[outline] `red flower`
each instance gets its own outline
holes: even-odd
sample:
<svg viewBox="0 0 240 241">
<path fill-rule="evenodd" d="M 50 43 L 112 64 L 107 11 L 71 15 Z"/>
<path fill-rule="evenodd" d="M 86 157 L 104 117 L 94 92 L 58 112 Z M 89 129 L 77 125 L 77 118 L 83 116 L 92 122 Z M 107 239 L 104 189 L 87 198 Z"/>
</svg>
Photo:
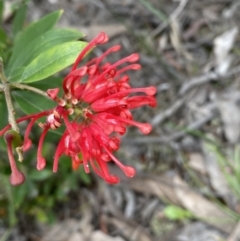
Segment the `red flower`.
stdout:
<svg viewBox="0 0 240 241">
<path fill-rule="evenodd" d="M 100 56 L 93 59 L 81 67 L 78 66 L 84 56 L 93 48 L 98 44 L 102 44 L 107 42 L 109 37 L 104 33 L 100 33 L 97 37 L 92 40 L 79 55 L 70 72 L 63 81 L 63 89 L 64 93 L 61 99 L 58 96 L 59 88 L 47 90 L 49 97 L 56 101 L 58 105 L 54 110 L 46 111 L 17 120 L 20 122 L 27 119 L 31 119 L 24 136 L 23 151 L 27 150 L 31 144 L 29 134 L 34 123 L 43 116 L 47 116 L 46 122 L 40 125 L 43 129 L 39 142 L 37 154 L 37 169 L 40 170 L 45 167 L 46 162 L 42 154 L 42 149 L 43 141 L 49 129 L 55 129 L 64 124 L 66 129 L 59 142 L 54 157 L 53 171 L 57 172 L 59 157 L 64 154 L 71 157 L 73 169 L 76 169 L 79 165 L 83 165 L 86 173 L 90 173 L 90 166 L 101 177 L 108 183 L 115 183 L 119 182 L 119 178 L 109 173 L 107 163 L 111 160 L 122 169 L 126 176 L 133 177 L 135 173 L 134 167 L 125 166 L 112 154 L 120 148 L 120 140 L 119 135 L 123 135 L 126 131 L 126 128 L 131 125 L 136 126 L 144 134 L 148 134 L 151 130 L 151 126 L 147 123 L 141 123 L 134 121 L 130 110 L 144 105 L 148 105 L 152 107 L 156 107 L 156 99 L 153 97 L 156 92 L 155 87 L 139 88 L 132 88 L 129 83 L 129 77 L 125 72 L 129 70 L 137 70 L 141 68 L 140 64 L 136 64 L 139 58 L 139 54 L 133 54 L 114 63 L 103 62 L 106 56 L 121 49 L 119 45 L 113 46 Z"/>
<path fill-rule="evenodd" d="M 8 130 L 10 131 L 5 132 L 4 137 L 5 140 L 7 145 L 7 149 L 9 161 L 11 169 L 10 182 L 13 185 L 18 185 L 23 183 L 25 179 L 24 174 L 20 171 L 19 171 L 15 162 L 15 161 L 12 148 L 17 146 L 20 145 L 21 139 L 18 133 L 12 130 Z"/>
</svg>

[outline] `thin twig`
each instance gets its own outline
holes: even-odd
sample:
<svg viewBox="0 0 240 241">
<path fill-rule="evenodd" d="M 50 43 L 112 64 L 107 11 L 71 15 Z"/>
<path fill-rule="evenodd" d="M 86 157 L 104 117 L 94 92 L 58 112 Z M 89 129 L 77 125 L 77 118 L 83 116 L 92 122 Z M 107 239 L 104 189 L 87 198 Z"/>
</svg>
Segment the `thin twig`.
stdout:
<svg viewBox="0 0 240 241">
<path fill-rule="evenodd" d="M 181 0 L 180 3 L 173 13 L 169 16 L 169 20 L 167 22 L 166 20 L 162 23 L 155 29 L 150 33 L 150 35 L 153 39 L 155 37 L 160 33 L 172 22 L 177 19 L 186 6 L 188 2 L 188 0 Z"/>
<path fill-rule="evenodd" d="M 183 105 L 185 101 L 185 99 L 183 98 L 181 99 L 179 99 L 174 102 L 169 108 L 162 113 L 160 113 L 154 117 L 152 121 L 151 120 L 151 125 L 154 126 L 161 124 L 163 121 L 170 117 L 180 109 Z"/>
<path fill-rule="evenodd" d="M 188 92 L 194 88 L 199 87 L 199 86 L 207 83 L 213 80 L 220 79 L 228 78 L 232 76 L 240 73 L 240 66 L 234 68 L 229 71 L 224 75 L 220 75 L 214 72 L 210 72 L 201 76 L 195 77 L 186 82 L 181 88 L 179 92 L 179 96 L 183 98 L 181 98 L 176 100 L 169 108 L 158 114 L 154 117 L 151 123 L 154 127 L 155 126 L 160 124 L 173 115 L 184 105 L 186 100 L 185 96 Z"/>
<path fill-rule="evenodd" d="M 11 124 L 12 129 L 18 133 L 19 133 L 19 128 L 16 121 L 15 116 L 15 110 L 13 106 L 12 100 L 11 98 L 10 87 L 5 76 L 3 66 L 3 62 L 1 58 L 0 59 L 0 77 L 2 84 L 2 88 L 4 92 L 5 98 L 6 103 L 8 111 L 8 119 L 10 126 Z M 23 160 L 23 156 L 22 149 L 18 147 L 16 149 L 16 153 L 17 151 L 19 161 L 21 161 Z"/>
<path fill-rule="evenodd" d="M 137 138 L 133 139 L 123 138 L 123 142 L 127 144 L 129 143 L 134 144 L 159 143 L 163 144 L 172 145 L 174 141 L 176 141 L 181 138 L 185 136 L 188 132 L 199 129 L 200 128 L 206 123 L 213 119 L 217 114 L 214 110 L 215 110 L 216 106 L 213 106 L 212 113 L 207 116 L 206 116 L 201 119 L 196 121 L 197 122 L 192 123 L 183 130 L 181 131 L 179 131 L 173 134 L 168 137 L 164 136 L 158 137 L 145 137 Z"/>
<path fill-rule="evenodd" d="M 32 92 L 34 92 L 45 97 L 49 98 L 49 97 L 46 92 L 34 87 L 27 85 L 19 83 L 10 83 L 9 85 L 11 86 L 9 87 L 16 88 L 24 90 L 28 90 Z"/>
<path fill-rule="evenodd" d="M 10 124 L 11 125 L 13 130 L 14 130 L 18 133 L 19 133 L 19 129 L 15 118 L 15 109 L 14 109 L 11 97 L 10 90 L 9 86 L 7 82 L 7 78 L 6 78 L 4 73 L 2 60 L 0 58 L 0 78 L 2 82 L 2 87 L 1 85 L 3 92 L 4 90 L 5 98 L 6 102 L 8 111 L 8 120 Z"/>
<path fill-rule="evenodd" d="M 207 83 L 213 80 L 228 78 L 232 76 L 240 73 L 240 66 L 238 66 L 230 70 L 225 74 L 224 75 L 220 75 L 213 71 L 208 73 L 201 76 L 196 77 L 189 80 L 183 85 L 179 92 L 179 95 L 182 96 L 187 93 L 191 89 Z"/>
<path fill-rule="evenodd" d="M 239 221 L 233 231 L 228 238 L 227 241 L 238 241 L 240 236 L 240 223 Z"/>
</svg>

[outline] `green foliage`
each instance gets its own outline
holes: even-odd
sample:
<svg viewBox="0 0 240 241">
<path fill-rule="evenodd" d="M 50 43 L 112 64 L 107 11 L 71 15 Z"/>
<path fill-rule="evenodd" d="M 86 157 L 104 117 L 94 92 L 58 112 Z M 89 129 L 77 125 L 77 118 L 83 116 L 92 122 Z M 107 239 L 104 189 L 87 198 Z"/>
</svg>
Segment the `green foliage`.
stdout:
<svg viewBox="0 0 240 241">
<path fill-rule="evenodd" d="M 44 33 L 53 28 L 56 23 L 64 11 L 60 10 L 49 14 L 44 17 L 36 22 L 31 24 L 18 35 L 16 37 L 14 40 L 14 45 L 12 53 L 7 70 L 7 73 L 10 73 L 12 71 L 12 67 L 17 57 L 18 56 L 23 52 L 25 52 L 25 46 L 26 46 L 32 41 L 33 41 L 38 38 Z"/>
<path fill-rule="evenodd" d="M 22 66 L 22 67 L 15 68 L 8 77 L 8 80 L 11 82 L 16 82 L 20 80 L 22 75 L 25 70 L 26 67 Z"/>
<path fill-rule="evenodd" d="M 233 149 L 234 150 L 229 150 L 228 152 L 221 150 L 218 146 L 213 143 L 209 144 L 208 142 L 207 146 L 208 150 L 212 152 L 215 156 L 218 162 L 220 168 L 227 182 L 229 187 L 239 200 L 240 200 L 240 147 L 239 145 L 235 145 Z"/>
<path fill-rule="evenodd" d="M 164 214 L 169 220 L 176 221 L 184 221 L 182 220 L 193 218 L 193 214 L 189 211 L 177 206 L 173 205 L 168 205 L 164 210 Z"/>
<path fill-rule="evenodd" d="M 65 29 L 52 29 L 44 33 L 36 39 L 32 41 L 25 47 L 24 52 L 23 52 L 17 56 L 14 62 L 11 67 L 13 71 L 16 69 L 15 66 L 20 67 L 29 65 L 33 60 L 41 54 L 57 45 L 71 41 L 77 40 L 83 36 L 84 35 L 80 32 L 75 30 Z M 11 77 L 11 72 L 10 75 Z"/>
<path fill-rule="evenodd" d="M 17 35 L 23 28 L 26 16 L 27 9 L 27 5 L 25 4 L 20 4 L 20 5 L 15 11 L 16 14 L 15 15 L 13 20 L 12 29 L 13 36 L 16 37 Z"/>
<path fill-rule="evenodd" d="M 27 174 L 25 182 L 21 185 L 17 187 L 12 187 L 9 183 L 8 167 L 6 167 L 1 161 L 0 168 L 6 174 L 0 174 L 1 183 L 5 184 L 1 186 L 1 190 L 0 204 L 7 201 L 7 205 L 2 205 L 5 207 L 8 221 L 11 226 L 15 225 L 17 221 L 16 212 L 20 211 L 35 217 L 40 221 L 50 223 L 54 221 L 55 217 L 54 209 L 57 203 L 68 201 L 68 196 L 70 192 L 78 189 L 81 182 L 87 184 L 91 182 L 90 176 L 85 173 L 82 168 L 72 172 L 71 165 L 71 161 L 66 157 L 62 157 L 60 161 L 59 171 L 56 173 L 52 173 L 52 153 L 55 148 L 55 144 L 51 144 L 47 136 L 47 142 L 44 147 L 43 154 L 46 158 L 47 162 L 47 167 L 41 171 L 36 170 L 33 164 L 36 165 L 36 152 L 35 148 L 29 151 L 24 161 L 21 165 L 22 171 Z M 56 143 L 56 138 L 51 135 L 51 139 Z M 33 140 L 35 144 L 34 137 Z"/>
<path fill-rule="evenodd" d="M 4 6 L 4 0 L 0 0 L 0 23 L 2 23 L 2 19 Z"/>
<path fill-rule="evenodd" d="M 27 25 L 25 20 L 27 9 L 27 0 L 12 4 L 13 13 L 11 33 L 7 34 L 4 28 L 0 25 L 0 55 L 4 60 L 5 74 L 9 83 L 20 82 L 43 91 L 52 88 L 56 88 L 61 86 L 63 77 L 56 76 L 57 73 L 73 63 L 81 51 L 86 46 L 86 42 L 78 41 L 85 35 L 77 30 L 69 29 L 59 29 L 54 27 L 64 11 L 60 10 L 47 15 L 35 22 Z M 0 180 L 2 184 L 0 188 L 0 206 L 4 208 L 7 215 L 3 217 L 7 219 L 10 226 L 14 226 L 17 222 L 17 218 L 16 213 L 20 211 L 36 217 L 43 222 L 50 222 L 54 221 L 54 207 L 58 201 L 68 201 L 68 194 L 73 190 L 77 190 L 80 183 L 89 184 L 91 181 L 90 176 L 85 173 L 82 168 L 73 172 L 69 158 L 63 157 L 61 159 L 58 173 L 53 174 L 52 169 L 53 154 L 59 140 L 59 136 L 62 132 L 61 128 L 56 131 L 49 133 L 46 137 L 43 149 L 43 155 L 47 161 L 47 167 L 41 171 L 37 171 L 35 167 L 36 155 L 36 147 L 42 130 L 38 126 L 33 126 L 34 130 L 31 134 L 31 139 L 34 147 L 24 154 L 24 162 L 18 165 L 22 172 L 26 174 L 26 180 L 23 185 L 16 187 L 10 186 L 9 181 L 10 168 L 7 160 L 6 145 L 2 136 L 0 139 L 0 145 L 1 149 L 6 155 L 1 155 L 0 170 Z M 30 91 L 14 88 L 11 92 L 14 107 L 16 111 L 16 118 L 21 117 L 23 113 L 30 114 L 53 108 L 57 105 L 55 102 L 43 96 Z M 2 91 L 0 93 L 0 130 L 8 124 L 8 113 L 5 98 Z M 4 1 L 0 0 L 0 21 L 2 21 L 2 12 Z M 26 123 L 21 123 L 21 125 L 25 128 Z"/>
<path fill-rule="evenodd" d="M 27 114 L 37 113 L 41 111 L 53 108 L 55 105 L 55 103 L 51 100 L 46 98 L 40 97 L 37 95 L 28 91 L 24 90 L 20 91 L 15 91 L 13 94 L 16 101 L 21 109 Z"/>
<path fill-rule="evenodd" d="M 7 34 L 3 31 L 5 30 L 0 29 L 0 48 L 2 49 L 6 48 L 6 43 L 8 40 Z"/>
<path fill-rule="evenodd" d="M 49 89 L 56 88 L 56 86 L 61 86 L 63 78 L 58 76 L 53 76 L 49 77 L 45 79 L 38 82 L 36 82 L 29 84 L 31 86 L 45 91 Z"/>
<path fill-rule="evenodd" d="M 25 83 L 29 83 L 38 81 L 46 78 L 65 68 L 74 63 L 74 62 L 79 54 L 79 52 L 86 46 L 85 42 L 81 42 L 80 41 L 76 42 L 69 42 L 65 43 L 55 46 L 50 49 L 43 52 L 28 65 L 24 71 L 20 80 L 21 81 Z"/>
</svg>

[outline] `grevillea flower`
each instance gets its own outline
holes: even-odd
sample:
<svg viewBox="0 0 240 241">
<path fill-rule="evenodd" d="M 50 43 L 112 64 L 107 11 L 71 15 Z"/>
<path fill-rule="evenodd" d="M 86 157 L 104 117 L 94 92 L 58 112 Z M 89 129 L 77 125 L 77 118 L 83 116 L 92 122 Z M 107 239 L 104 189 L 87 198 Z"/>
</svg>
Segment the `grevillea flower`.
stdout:
<svg viewBox="0 0 240 241">
<path fill-rule="evenodd" d="M 16 121 L 20 122 L 30 118 L 30 122 L 25 132 L 23 145 L 22 147 L 25 152 L 31 145 L 31 141 L 29 137 L 33 124 L 41 117 L 46 116 L 46 122 L 38 124 L 43 130 L 39 140 L 37 155 L 37 169 L 41 170 L 46 166 L 46 161 L 42 154 L 42 148 L 45 136 L 50 129 L 56 129 L 65 124 L 66 128 L 58 144 L 54 157 L 53 168 L 53 172 L 57 172 L 59 159 L 64 154 L 70 157 L 72 161 L 72 166 L 75 170 L 79 165 L 83 165 L 86 174 L 90 172 L 90 167 L 101 177 L 107 182 L 114 184 L 119 182 L 119 178 L 109 173 L 108 166 L 108 162 L 112 161 L 129 177 L 133 177 L 136 170 L 132 167 L 124 165 L 112 154 L 119 149 L 121 140 L 119 136 L 124 134 L 128 126 L 136 126 L 144 134 L 149 134 L 151 127 L 148 123 L 141 123 L 134 121 L 130 110 L 145 105 L 152 107 L 156 107 L 156 100 L 154 96 L 156 92 L 156 87 L 136 88 L 132 88 L 129 82 L 129 76 L 125 73 L 129 70 L 138 70 L 142 67 L 136 62 L 139 60 L 139 55 L 135 53 L 120 60 L 114 63 L 105 62 L 107 55 L 120 50 L 120 46 L 116 45 L 110 48 L 99 57 L 94 58 L 85 64 L 81 65 L 82 58 L 97 45 L 106 43 L 108 39 L 107 35 L 102 32 L 89 43 L 78 56 L 69 74 L 64 78 L 62 86 L 63 90 L 63 97 L 58 97 L 59 88 L 51 89 L 47 90 L 48 96 L 58 104 L 53 110 L 49 110 L 22 118 Z M 7 130 L 11 126 L 7 126 L 0 134 Z"/>
</svg>

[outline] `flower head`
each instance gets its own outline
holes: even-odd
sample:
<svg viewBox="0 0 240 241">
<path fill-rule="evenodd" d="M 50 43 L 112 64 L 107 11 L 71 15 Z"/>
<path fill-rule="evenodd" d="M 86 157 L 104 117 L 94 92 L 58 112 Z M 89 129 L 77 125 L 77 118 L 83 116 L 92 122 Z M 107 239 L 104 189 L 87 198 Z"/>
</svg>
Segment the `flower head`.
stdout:
<svg viewBox="0 0 240 241">
<path fill-rule="evenodd" d="M 46 122 L 39 124 L 43 131 L 40 137 L 37 154 L 37 169 L 40 170 L 44 168 L 46 164 L 46 160 L 42 155 L 42 148 L 44 139 L 49 129 L 56 129 L 62 125 L 66 128 L 58 144 L 54 157 L 53 172 L 57 171 L 60 156 L 64 154 L 71 158 L 73 169 L 76 169 L 79 165 L 83 165 L 85 172 L 89 173 L 91 168 L 108 183 L 119 183 L 119 177 L 110 174 L 108 168 L 108 162 L 112 161 L 124 172 L 126 176 L 131 177 L 135 176 L 135 171 L 133 167 L 123 165 L 114 155 L 113 153 L 119 149 L 121 140 L 119 136 L 124 134 L 128 126 L 136 126 L 144 134 L 149 134 L 151 130 L 151 126 L 147 123 L 141 123 L 134 121 L 130 110 L 146 105 L 152 107 L 156 107 L 156 100 L 154 96 L 156 92 L 156 88 L 152 86 L 144 88 L 132 88 L 129 82 L 129 76 L 125 73 L 130 70 L 138 70 L 142 67 L 136 62 L 139 60 L 139 55 L 135 53 L 120 60 L 114 63 L 105 62 L 105 58 L 110 54 L 120 50 L 120 46 L 116 45 L 110 48 L 100 56 L 94 58 L 85 64 L 81 64 L 83 57 L 97 45 L 108 42 L 108 38 L 106 34 L 102 32 L 89 43 L 78 56 L 70 72 L 64 79 L 62 84 L 63 92 L 63 96 L 58 97 L 59 88 L 49 89 L 47 93 L 51 99 L 55 101 L 58 105 L 52 110 L 46 111 L 17 120 L 19 122 L 30 118 L 30 122 L 25 133 L 23 147 L 24 152 L 32 145 L 29 136 L 33 124 L 42 116 L 46 116 Z"/>
</svg>

